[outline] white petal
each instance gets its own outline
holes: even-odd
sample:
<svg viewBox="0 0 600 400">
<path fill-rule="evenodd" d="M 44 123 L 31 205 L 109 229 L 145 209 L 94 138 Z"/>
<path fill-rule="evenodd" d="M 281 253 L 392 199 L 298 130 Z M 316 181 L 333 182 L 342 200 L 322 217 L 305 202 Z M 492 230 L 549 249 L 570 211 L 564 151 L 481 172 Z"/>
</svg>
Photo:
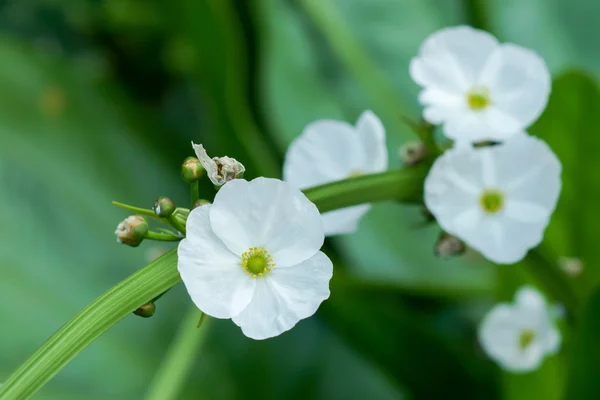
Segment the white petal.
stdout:
<svg viewBox="0 0 600 400">
<path fill-rule="evenodd" d="M 517 352 L 518 338 L 522 329 L 521 325 L 514 317 L 514 312 L 512 306 L 508 304 L 499 304 L 492 309 L 483 319 L 478 332 L 479 340 L 484 350 L 492 359 L 505 361 L 517 358 Z"/>
<path fill-rule="evenodd" d="M 498 46 L 497 40 L 488 33 L 465 26 L 459 26 L 443 29 L 436 32 L 427 38 L 419 49 L 419 56 L 411 60 L 410 71 L 411 76 L 420 86 L 435 87 L 448 92 L 465 92 L 470 88 L 482 71 L 487 59 Z"/>
<path fill-rule="evenodd" d="M 323 226 L 320 214 L 315 205 L 307 199 L 303 193 L 288 183 L 271 178 L 257 178 L 250 182 L 238 179 L 225 184 L 217 194 L 210 212 L 210 220 L 214 232 L 227 246 L 234 253 L 241 254 L 251 247 L 263 247 L 272 255 L 277 266 L 285 267 L 297 264 L 315 255 L 322 246 L 324 239 Z"/>
<path fill-rule="evenodd" d="M 302 133 L 289 147 L 286 154 L 283 171 L 284 179 L 301 189 L 347 178 L 352 173 L 358 171 L 364 171 L 367 166 L 367 159 L 363 144 L 353 126 L 341 121 L 322 120 L 312 123 L 306 127 Z"/>
<path fill-rule="evenodd" d="M 279 300 L 270 285 L 267 279 L 261 278 L 255 278 L 256 286 L 254 295 L 246 308 L 232 318 L 233 322 L 240 327 L 246 336 L 256 340 L 261 340 L 276 336 L 283 332 L 276 320 L 280 312 Z"/>
<path fill-rule="evenodd" d="M 344 208 L 322 214 L 325 236 L 329 236 L 349 234 L 357 231 L 360 220 L 371 208 L 371 204 L 361 204 L 361 205 Z"/>
<path fill-rule="evenodd" d="M 515 301 L 518 306 L 524 309 L 526 309 L 532 312 L 546 312 L 546 302 L 542 294 L 537 290 L 529 286 L 525 286 L 520 288 L 515 295 Z"/>
<path fill-rule="evenodd" d="M 423 113 L 423 116 L 425 120 L 433 124 L 439 124 L 445 121 L 457 118 L 459 114 L 467 113 L 469 111 L 466 106 L 463 94 L 449 93 L 436 88 L 430 87 L 423 89 L 419 95 L 419 102 L 425 106 Z"/>
<path fill-rule="evenodd" d="M 208 155 L 202 144 L 194 144 L 192 141 L 192 145 L 195 151 L 197 157 L 203 167 L 206 171 L 208 178 L 214 183 L 218 181 L 218 167 L 215 161 L 211 158 Z"/>
<path fill-rule="evenodd" d="M 242 270 L 240 257 L 232 253 L 212 231 L 208 215 L 212 205 L 205 205 L 191 211 L 187 221 L 187 237 L 180 242 L 178 249 L 178 269 L 187 290 L 196 306 L 205 313 L 217 318 L 229 318 L 237 314 L 247 306 L 253 294 L 255 282 Z"/>
<path fill-rule="evenodd" d="M 500 110 L 520 123 L 522 129 L 528 126 L 538 118 L 546 106 L 550 92 L 551 84 L 551 79 L 549 71 L 543 60 L 535 52 L 515 45 L 506 44 L 499 47 L 490 57 L 479 79 L 481 84 L 487 87 L 490 91 L 494 108 Z M 506 126 L 507 131 L 510 126 Z"/>
<path fill-rule="evenodd" d="M 299 320 L 307 318 L 314 314 L 322 302 L 330 296 L 329 285 L 333 272 L 333 263 L 324 253 L 320 252 L 308 260 L 295 266 L 287 268 L 274 268 L 268 279 L 279 300 L 280 308 L 280 314 L 277 319 L 277 325 L 282 332 L 291 329 Z"/>
<path fill-rule="evenodd" d="M 547 354 L 551 355 L 556 353 L 560 350 L 562 339 L 560 331 L 553 325 L 552 325 L 545 336 L 543 343 L 546 353 Z"/>
<path fill-rule="evenodd" d="M 385 130 L 379 118 L 371 111 L 368 110 L 361 114 L 357 122 L 356 129 L 356 133 L 361 144 L 364 153 L 365 165 L 362 170 L 365 172 L 381 172 L 387 169 L 388 165 L 388 154 L 386 145 Z"/>
<path fill-rule="evenodd" d="M 498 131 L 486 121 L 484 112 L 475 112 L 471 110 L 467 110 L 455 114 L 445 121 L 443 128 L 444 135 L 451 139 L 458 141 L 476 142 L 488 140 L 496 141 L 501 140 L 505 135 Z"/>
</svg>

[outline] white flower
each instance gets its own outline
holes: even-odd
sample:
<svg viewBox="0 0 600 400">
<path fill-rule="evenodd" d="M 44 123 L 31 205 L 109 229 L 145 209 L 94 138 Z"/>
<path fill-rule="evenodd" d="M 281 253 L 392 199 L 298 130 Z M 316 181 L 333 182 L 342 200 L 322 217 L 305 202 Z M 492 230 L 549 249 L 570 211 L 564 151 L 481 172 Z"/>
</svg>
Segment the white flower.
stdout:
<svg viewBox="0 0 600 400">
<path fill-rule="evenodd" d="M 452 139 L 474 142 L 487 140 L 501 141 L 521 132 L 538 118 L 546 106 L 551 86 L 551 76 L 542 58 L 532 51 L 513 44 L 500 44 L 497 39 L 488 33 L 464 25 L 440 30 L 428 37 L 420 47 L 419 55 L 410 62 L 410 73 L 414 81 L 423 88 L 418 100 L 425 106 L 423 117 L 432 124 L 444 124 L 445 135 Z"/>
<path fill-rule="evenodd" d="M 192 210 L 187 221 L 187 236 L 180 244 L 178 250 L 178 268 L 184 283 L 193 301 L 200 310 L 213 317 L 225 319 L 231 318 L 242 330 L 245 335 L 254 339 L 263 339 L 276 336 L 292 328 L 298 321 L 314 314 L 322 302 L 329 297 L 329 282 L 332 276 L 332 263 L 326 255 L 319 251 L 324 241 L 322 222 L 317 208 L 300 191 L 289 184 L 276 179 L 258 178 L 250 182 L 238 178 L 224 185 L 217 194 L 212 205 L 204 205 Z"/>
<path fill-rule="evenodd" d="M 485 317 L 479 329 L 479 339 L 484 351 L 504 369 L 511 372 L 520 373 L 532 371 L 538 368 L 542 363 L 545 356 L 553 354 L 559 350 L 561 343 L 561 335 L 559 330 L 555 327 L 551 312 L 541 294 L 533 288 L 523 287 L 515 294 L 515 304 L 501 303 L 493 308 Z"/>
<path fill-rule="evenodd" d="M 529 250 L 541 242 L 545 228 L 556 205 L 561 187 L 561 166 L 558 159 L 542 140 L 525 135 L 518 135 L 501 145 L 479 148 L 468 146 L 457 146 L 447 151 L 435 161 L 425 182 L 425 204 L 444 230 L 458 237 L 496 263 L 509 264 L 521 260 Z"/>
<path fill-rule="evenodd" d="M 234 159 L 226 156 L 222 157 L 216 157 L 210 158 L 203 146 L 192 143 L 192 145 L 201 164 L 206 171 L 209 178 L 214 185 L 219 187 L 233 179 L 242 178 L 245 171 L 245 167 L 241 163 Z"/>
<path fill-rule="evenodd" d="M 308 125 L 301 134 L 288 148 L 283 169 L 283 175 L 285 180 L 302 189 L 339 180 L 358 175 L 386 171 L 388 163 L 388 156 L 385 141 L 385 130 L 378 117 L 370 111 L 365 111 L 360 117 L 355 127 L 343 121 L 325 120 L 316 121 Z M 363 204 L 329 212 L 323 214 L 324 229 L 326 236 L 351 233 L 356 231 L 360 218 L 370 209 L 370 204 Z"/>
</svg>

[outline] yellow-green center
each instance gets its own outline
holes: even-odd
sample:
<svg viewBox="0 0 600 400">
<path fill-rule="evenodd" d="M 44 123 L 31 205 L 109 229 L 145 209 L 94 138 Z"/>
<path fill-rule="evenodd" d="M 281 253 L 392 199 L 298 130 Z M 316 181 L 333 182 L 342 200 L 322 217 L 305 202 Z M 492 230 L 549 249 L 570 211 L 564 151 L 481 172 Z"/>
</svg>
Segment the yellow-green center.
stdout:
<svg viewBox="0 0 600 400">
<path fill-rule="evenodd" d="M 352 170 L 348 175 L 349 178 L 357 177 L 363 175 L 363 171 L 359 170 Z"/>
<path fill-rule="evenodd" d="M 264 248 L 253 247 L 242 254 L 242 267 L 251 278 L 262 277 L 269 272 L 270 272 L 275 265 L 271 256 Z"/>
<path fill-rule="evenodd" d="M 498 212 L 503 208 L 504 204 L 504 197 L 503 193 L 495 189 L 486 189 L 482 194 L 480 198 L 480 203 L 482 208 L 486 213 L 490 214 L 494 214 Z"/>
<path fill-rule="evenodd" d="M 525 350 L 532 344 L 534 340 L 536 335 L 534 331 L 529 329 L 525 329 L 520 333 L 519 340 L 519 347 L 521 350 Z"/>
<path fill-rule="evenodd" d="M 489 90 L 484 87 L 475 87 L 467 93 L 467 102 L 470 108 L 474 110 L 481 110 L 487 107 L 490 103 L 490 99 Z"/>
</svg>

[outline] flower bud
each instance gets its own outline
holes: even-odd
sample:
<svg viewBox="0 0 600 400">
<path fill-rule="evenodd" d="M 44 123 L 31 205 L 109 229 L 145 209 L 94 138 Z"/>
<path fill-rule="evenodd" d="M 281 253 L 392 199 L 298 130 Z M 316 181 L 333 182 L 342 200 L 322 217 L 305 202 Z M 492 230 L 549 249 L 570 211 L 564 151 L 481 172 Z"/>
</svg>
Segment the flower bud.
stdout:
<svg viewBox="0 0 600 400">
<path fill-rule="evenodd" d="M 211 202 L 207 200 L 203 199 L 201 199 L 194 202 L 192 209 L 193 209 L 206 205 L 211 204 Z"/>
<path fill-rule="evenodd" d="M 582 260 L 574 257 L 560 257 L 558 261 L 559 266 L 568 276 L 575 277 L 579 275 L 583 272 L 584 265 Z"/>
<path fill-rule="evenodd" d="M 146 220 L 140 216 L 134 215 L 127 218 L 119 224 L 115 232 L 118 242 L 126 244 L 132 247 L 137 247 L 141 243 L 148 233 L 149 228 Z"/>
<path fill-rule="evenodd" d="M 209 178 L 215 186 L 219 187 L 233 179 L 243 178 L 245 170 L 245 168 L 241 163 L 234 159 L 226 156 L 210 158 L 202 145 L 197 145 L 192 143 L 193 147 L 200 162 L 206 171 Z"/>
<path fill-rule="evenodd" d="M 399 156 L 403 164 L 407 166 L 413 166 L 418 164 L 426 157 L 427 153 L 426 147 L 423 142 L 419 141 L 413 141 L 407 143 L 400 147 L 399 152 Z"/>
<path fill-rule="evenodd" d="M 192 183 L 198 181 L 202 176 L 204 172 L 202 165 L 198 159 L 194 157 L 188 157 L 182 165 L 181 174 L 183 180 L 188 183 Z"/>
<path fill-rule="evenodd" d="M 149 318 L 153 316 L 156 310 L 156 307 L 153 301 L 148 303 L 143 305 L 134 311 L 134 314 L 144 318 Z"/>
<path fill-rule="evenodd" d="M 176 208 L 174 202 L 170 199 L 166 197 L 159 197 L 155 202 L 153 208 L 154 211 L 157 216 L 165 218 L 170 216 L 174 212 Z"/>
<path fill-rule="evenodd" d="M 434 252 L 436 256 L 445 258 L 459 255 L 463 254 L 466 250 L 466 245 L 461 240 L 456 237 L 445 232 L 442 232 L 439 237 L 436 243 L 434 248 Z"/>
</svg>

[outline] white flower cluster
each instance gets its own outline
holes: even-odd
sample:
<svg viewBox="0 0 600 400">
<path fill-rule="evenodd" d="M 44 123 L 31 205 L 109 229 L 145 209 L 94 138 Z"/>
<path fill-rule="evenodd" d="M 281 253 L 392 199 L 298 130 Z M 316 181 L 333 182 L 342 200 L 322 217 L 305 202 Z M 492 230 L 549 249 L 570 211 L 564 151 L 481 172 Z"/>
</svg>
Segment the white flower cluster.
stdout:
<svg viewBox="0 0 600 400">
<path fill-rule="evenodd" d="M 492 261 L 502 264 L 511 264 L 522 260 L 530 249 L 538 245 L 557 203 L 561 188 L 561 164 L 550 148 L 540 139 L 528 135 L 524 130 L 542 114 L 548 100 L 551 83 L 549 72 L 543 60 L 532 51 L 510 44 L 501 44 L 488 33 L 464 26 L 443 29 L 426 39 L 410 66 L 411 77 L 423 88 L 418 99 L 424 105 L 423 118 L 431 124 L 440 124 L 445 135 L 455 144 L 435 161 L 425 181 L 424 198 L 427 207 L 445 231 L 457 237 Z M 484 318 L 479 331 L 480 342 L 485 352 L 503 368 L 511 372 L 520 373 L 534 370 L 540 366 L 545 356 L 558 352 L 561 337 L 542 295 L 533 289 L 526 286 L 516 293 L 515 304 L 499 304 Z"/>
<path fill-rule="evenodd" d="M 530 249 L 539 244 L 557 202 L 561 187 L 561 164 L 548 146 L 541 140 L 527 135 L 523 130 L 536 120 L 546 106 L 550 90 L 550 74 L 543 60 L 531 51 L 512 44 L 501 44 L 488 33 L 464 26 L 442 29 L 425 40 L 417 57 L 412 60 L 410 70 L 412 77 L 423 89 L 419 98 L 424 107 L 423 117 L 432 124 L 443 124 L 443 133 L 455 141 L 455 145 L 436 160 L 425 182 L 425 204 L 445 231 L 458 237 L 495 263 L 508 264 L 520 261 Z M 494 145 L 474 146 L 484 141 L 493 141 Z"/>
<path fill-rule="evenodd" d="M 365 111 L 354 126 L 342 121 L 322 120 L 309 124 L 288 149 L 283 169 L 284 181 L 262 178 L 247 182 L 241 178 L 245 166 L 230 157 L 209 158 L 201 144 L 193 146 L 212 183 L 220 188 L 213 203 L 192 210 L 187 221 L 187 237 L 180 243 L 178 269 L 192 300 L 204 312 L 217 318 L 231 318 L 249 338 L 264 339 L 278 335 L 290 329 L 300 320 L 311 316 L 329 295 L 329 282 L 332 276 L 332 262 L 320 250 L 325 236 L 352 233 L 371 205 L 364 204 L 322 214 L 299 189 L 386 170 L 388 166 L 385 131 L 380 119 L 370 111 Z M 529 250 L 539 244 L 557 202 L 561 187 L 559 160 L 542 140 L 529 136 L 524 130 L 537 119 L 545 108 L 550 91 L 550 75 L 542 59 L 531 51 L 515 45 L 501 44 L 488 33 L 462 26 L 440 30 L 426 39 L 410 66 L 411 77 L 423 88 L 418 100 L 424 105 L 423 118 L 430 123 L 441 125 L 446 136 L 455 144 L 435 161 L 425 182 L 424 202 L 444 231 L 459 238 L 494 262 L 508 264 L 520 261 Z M 555 327 L 543 297 L 533 289 L 525 288 L 517 293 L 515 305 L 500 304 L 486 317 L 480 330 L 480 340 L 486 352 L 506 369 L 519 372 L 535 369 L 546 355 L 557 351 L 560 345 L 560 333 Z"/>
</svg>

